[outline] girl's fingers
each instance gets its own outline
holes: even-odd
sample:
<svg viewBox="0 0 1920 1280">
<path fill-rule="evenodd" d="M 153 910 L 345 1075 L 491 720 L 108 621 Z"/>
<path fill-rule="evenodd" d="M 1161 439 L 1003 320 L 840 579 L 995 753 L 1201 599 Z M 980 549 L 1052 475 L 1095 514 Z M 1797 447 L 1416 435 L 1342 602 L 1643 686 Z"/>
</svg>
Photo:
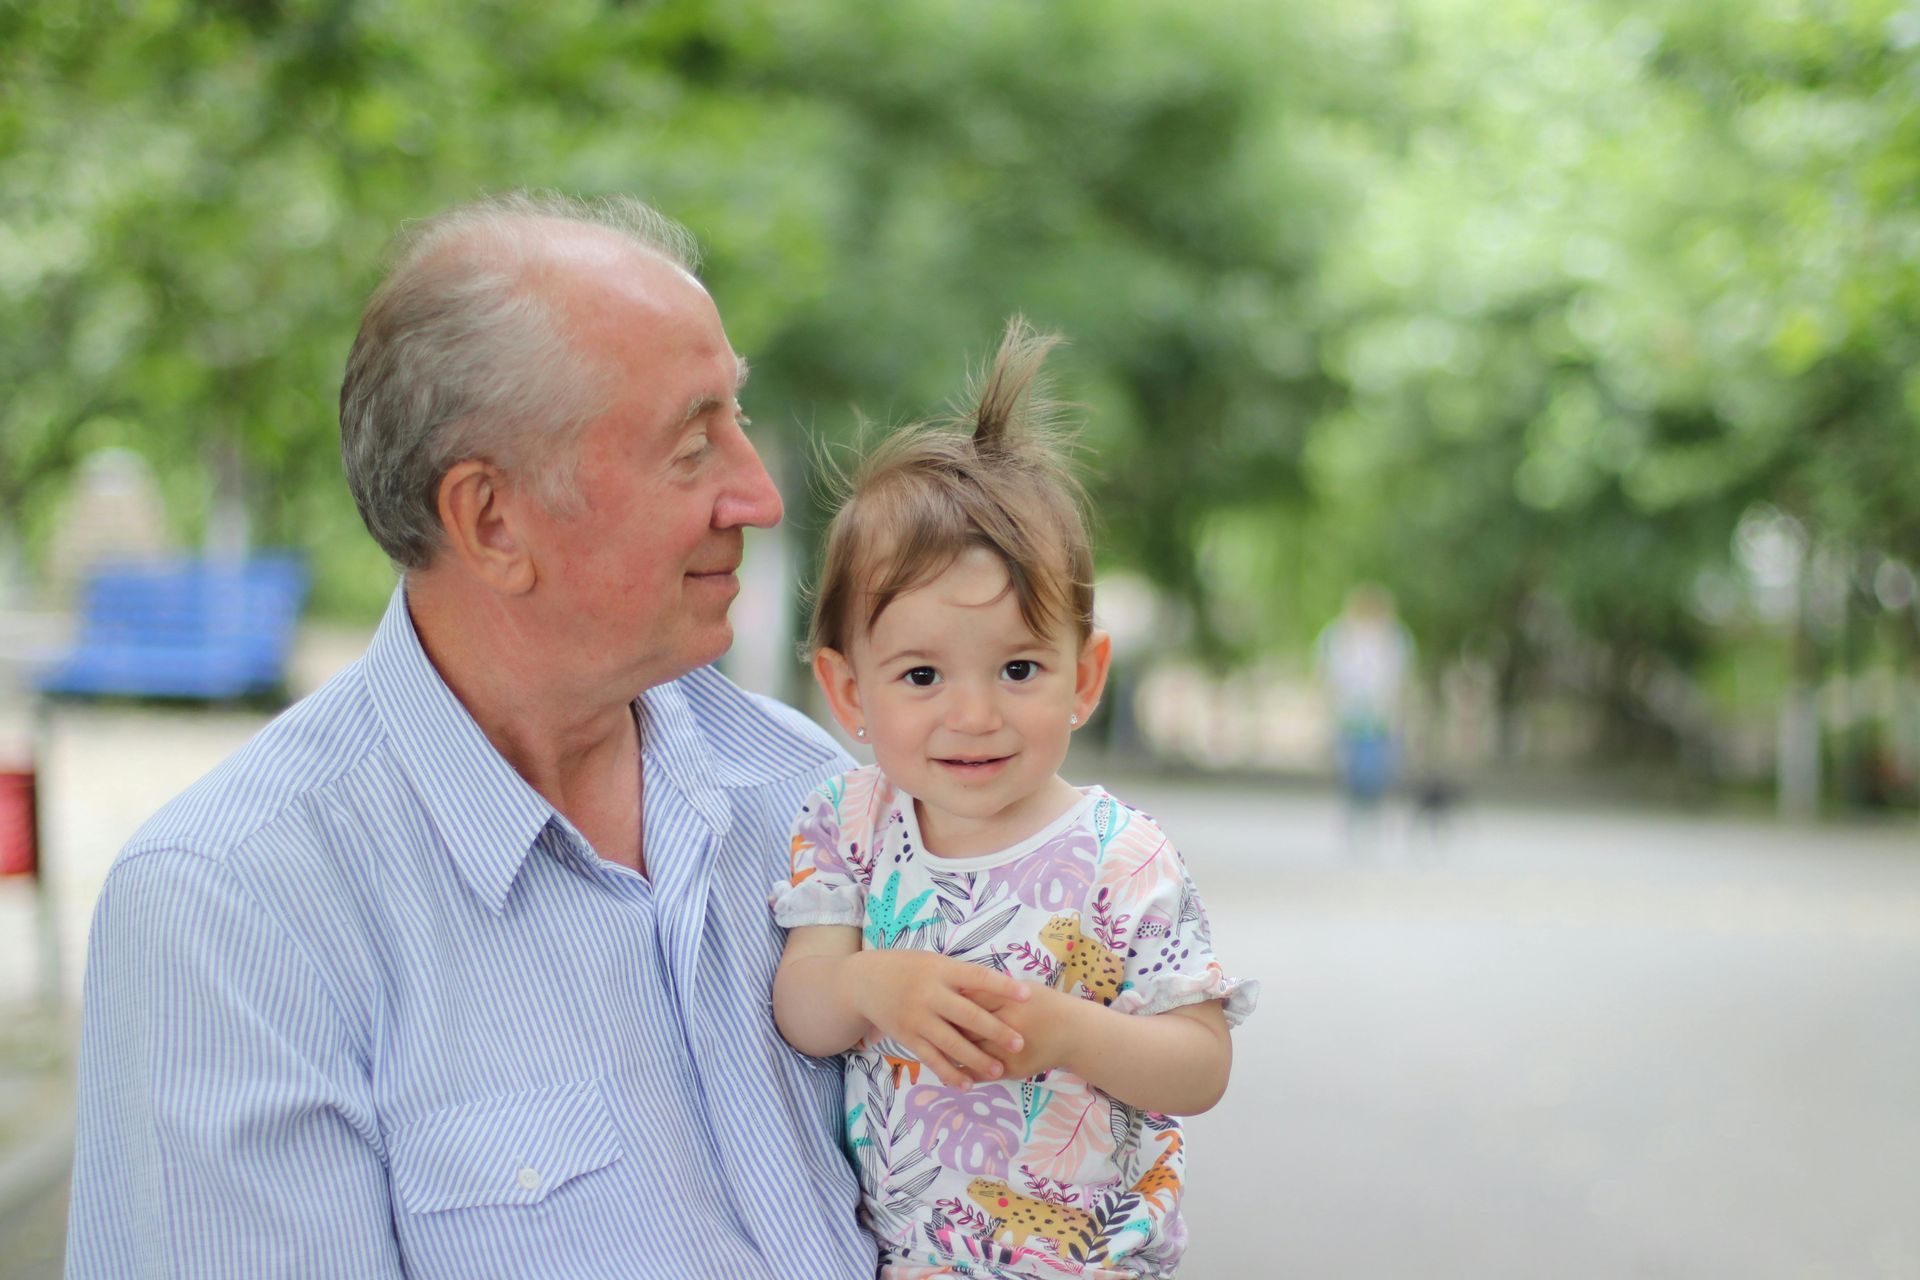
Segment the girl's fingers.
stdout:
<svg viewBox="0 0 1920 1280">
<path fill-rule="evenodd" d="M 929 1042 L 923 1042 L 915 1051 L 917 1057 L 942 1080 L 960 1089 L 971 1089 L 972 1081 L 966 1072 L 957 1066 Z"/>
<path fill-rule="evenodd" d="M 995 995 L 1007 1000 L 1022 1002 L 1028 999 L 1032 993 L 1028 984 L 1007 974 L 1001 973 L 976 965 L 964 965 L 973 972 L 960 976 L 955 983 L 957 989 Z"/>
<path fill-rule="evenodd" d="M 953 1009 L 947 1020 L 961 1030 L 969 1040 L 1004 1045 L 1010 1052 L 1018 1052 L 1024 1043 L 1020 1034 L 977 1004 L 963 999 Z"/>
<path fill-rule="evenodd" d="M 977 1045 L 949 1027 L 938 1036 L 937 1048 L 958 1064 L 960 1071 L 974 1079 L 997 1079 L 1004 1071 L 1000 1062 Z"/>
</svg>

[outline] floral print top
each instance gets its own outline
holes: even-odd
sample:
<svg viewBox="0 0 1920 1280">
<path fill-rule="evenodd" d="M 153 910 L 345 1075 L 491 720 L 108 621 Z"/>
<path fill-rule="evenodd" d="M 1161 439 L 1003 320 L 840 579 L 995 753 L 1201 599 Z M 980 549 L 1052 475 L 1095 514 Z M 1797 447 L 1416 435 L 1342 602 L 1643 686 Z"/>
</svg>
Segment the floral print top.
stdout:
<svg viewBox="0 0 1920 1280">
<path fill-rule="evenodd" d="M 830 781 L 810 797 L 793 825 L 791 879 L 774 890 L 771 906 L 781 926 L 834 925 L 860 927 L 865 948 L 923 948 L 1048 984 L 1128 1013 L 1147 1015 L 1206 1000 L 1222 1000 L 1230 1026 L 1252 1010 L 1258 985 L 1229 978 L 1213 956 L 1206 912 L 1179 855 L 1152 819 L 1093 786 L 1067 814 L 1013 847 L 979 857 L 944 859 L 924 849 L 913 801 L 870 765 Z M 1025 1080 L 983 1082 L 968 1090 L 947 1087 L 897 1043 L 883 1038 L 864 1042 L 847 1055 L 845 1143 L 861 1180 L 864 1222 L 878 1239 L 890 1276 L 940 1273 L 980 1278 L 1171 1276 L 1186 1243 L 1179 1207 L 1185 1163 L 1179 1121 L 1130 1107 L 1060 1070 Z"/>
</svg>

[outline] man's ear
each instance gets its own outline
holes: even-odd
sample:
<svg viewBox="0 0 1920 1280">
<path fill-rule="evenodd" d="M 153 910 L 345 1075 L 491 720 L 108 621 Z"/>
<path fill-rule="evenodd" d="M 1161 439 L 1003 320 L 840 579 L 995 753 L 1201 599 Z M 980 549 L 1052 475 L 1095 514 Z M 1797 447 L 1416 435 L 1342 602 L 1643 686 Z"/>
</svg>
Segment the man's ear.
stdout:
<svg viewBox="0 0 1920 1280">
<path fill-rule="evenodd" d="M 480 581 L 504 594 L 522 594 L 532 587 L 538 576 L 521 528 L 519 506 L 527 497 L 512 486 L 505 473 L 493 463 L 480 459 L 466 459 L 454 464 L 443 476 L 437 489 L 437 509 L 447 545 L 446 551 Z"/>
<path fill-rule="evenodd" d="M 1075 668 L 1075 712 L 1079 726 L 1086 724 L 1099 704 L 1109 672 L 1112 648 L 1111 635 L 1103 630 L 1094 629 L 1083 644 Z"/>
<path fill-rule="evenodd" d="M 858 686 L 849 660 L 842 652 L 829 648 L 822 648 L 815 653 L 812 664 L 814 673 L 837 722 L 850 737 L 861 738 L 866 725 L 861 705 Z"/>
</svg>

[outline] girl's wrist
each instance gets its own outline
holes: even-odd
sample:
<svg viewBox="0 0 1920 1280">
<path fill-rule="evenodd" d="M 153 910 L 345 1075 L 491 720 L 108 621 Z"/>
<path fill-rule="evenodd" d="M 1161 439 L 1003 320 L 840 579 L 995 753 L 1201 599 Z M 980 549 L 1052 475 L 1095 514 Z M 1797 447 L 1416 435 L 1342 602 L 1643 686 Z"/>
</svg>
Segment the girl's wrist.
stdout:
<svg viewBox="0 0 1920 1280">
<path fill-rule="evenodd" d="M 864 1019 L 868 1016 L 861 1006 L 861 996 L 868 987 L 869 979 L 866 973 L 868 952 L 860 950 L 845 955 L 834 971 L 834 1000 L 842 1008 Z"/>
<path fill-rule="evenodd" d="M 1098 1016 L 1106 1010 L 1090 1001 L 1049 989 L 1052 999 L 1039 1020 L 1050 1043 L 1044 1046 L 1057 1067 L 1082 1079 L 1088 1078 L 1088 1066 L 1097 1056 Z"/>
</svg>

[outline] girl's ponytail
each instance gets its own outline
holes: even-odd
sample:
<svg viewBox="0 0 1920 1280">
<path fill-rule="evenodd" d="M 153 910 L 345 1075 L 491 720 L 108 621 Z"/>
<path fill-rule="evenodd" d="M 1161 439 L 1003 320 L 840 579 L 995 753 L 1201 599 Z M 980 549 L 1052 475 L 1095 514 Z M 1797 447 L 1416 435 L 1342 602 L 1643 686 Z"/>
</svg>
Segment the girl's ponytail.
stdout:
<svg viewBox="0 0 1920 1280">
<path fill-rule="evenodd" d="M 1058 404 L 1034 391 L 1034 383 L 1047 354 L 1063 340 L 1058 335 L 1038 333 L 1022 315 L 1010 318 L 998 350 L 983 377 L 971 388 L 976 406 L 959 420 L 971 427 L 971 441 L 981 458 L 1018 457 L 1030 452 L 1033 443 L 1050 442 Z"/>
</svg>

